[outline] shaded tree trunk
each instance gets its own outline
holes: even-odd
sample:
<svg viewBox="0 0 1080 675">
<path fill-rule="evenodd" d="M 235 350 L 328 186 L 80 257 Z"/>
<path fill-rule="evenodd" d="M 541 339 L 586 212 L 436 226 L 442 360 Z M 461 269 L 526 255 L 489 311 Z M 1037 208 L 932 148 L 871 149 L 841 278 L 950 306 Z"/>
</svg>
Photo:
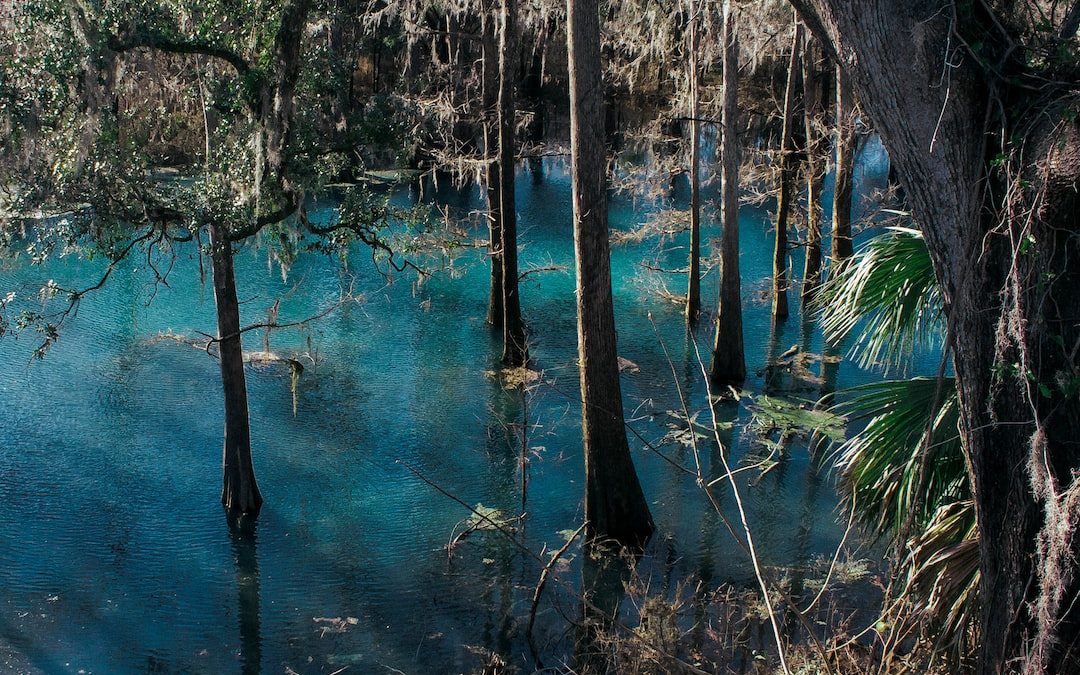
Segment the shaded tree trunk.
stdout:
<svg viewBox="0 0 1080 675">
<path fill-rule="evenodd" d="M 700 18 L 696 5 L 692 8 L 695 14 L 691 17 L 689 58 L 691 107 L 690 112 L 691 153 L 690 162 L 690 184 L 691 192 L 690 215 L 690 242 L 688 284 L 685 311 L 685 315 L 688 325 L 696 324 L 700 311 L 700 258 L 701 254 L 700 213 L 700 114 L 699 71 L 698 54 L 700 46 L 699 35 Z"/>
<path fill-rule="evenodd" d="M 724 1 L 723 45 L 723 87 L 721 145 L 721 213 L 722 227 L 719 299 L 710 373 L 711 382 L 720 385 L 739 385 L 745 380 L 746 372 L 744 349 L 739 256 L 739 150 L 737 130 L 738 114 L 737 102 L 738 44 L 734 15 L 730 0 Z"/>
<path fill-rule="evenodd" d="M 833 210 L 832 259 L 834 271 L 839 269 L 839 265 L 851 258 L 853 254 L 851 213 L 852 209 L 854 154 L 854 102 L 850 79 L 843 64 L 836 64 L 836 96 L 835 115 L 836 129 L 835 152 L 835 180 Z"/>
<path fill-rule="evenodd" d="M 240 322 L 231 244 L 224 227 L 213 222 L 209 227 L 214 291 L 218 328 L 220 366 L 224 398 L 225 429 L 223 455 L 223 487 L 221 501 L 228 511 L 253 517 L 257 515 L 263 502 L 256 480 L 252 462 L 248 405 L 240 330 Z"/>
<path fill-rule="evenodd" d="M 517 59 L 516 54 L 516 0 L 503 0 L 499 71 L 498 116 L 499 135 L 498 140 L 500 173 L 499 190 L 499 209 L 502 251 L 501 257 L 503 300 L 503 363 L 512 366 L 524 365 L 528 357 L 519 297 L 515 192 L 515 88 Z"/>
<path fill-rule="evenodd" d="M 588 538 L 612 539 L 626 546 L 641 547 L 653 532 L 652 519 L 633 465 L 625 433 L 617 355 L 611 281 L 607 215 L 606 170 L 598 0 L 567 0 L 571 127 L 571 146 L 579 360 L 586 490 L 585 505 Z"/>
<path fill-rule="evenodd" d="M 823 179 L 827 165 L 825 135 L 824 75 L 826 68 L 824 53 L 817 38 L 808 34 L 804 46 L 803 73 L 805 129 L 806 141 L 807 224 L 804 276 L 801 297 L 804 313 L 821 281 L 822 254 L 821 247 L 821 225 L 822 217 L 821 196 Z"/>
<path fill-rule="evenodd" d="M 483 80 L 482 87 L 484 126 L 484 150 L 487 163 L 486 173 L 489 233 L 490 278 L 487 322 L 496 327 L 502 327 L 504 318 L 503 260 L 502 221 L 500 208 L 502 187 L 499 152 L 498 106 L 499 102 L 499 66 L 497 24 L 494 2 L 488 4 L 482 16 L 482 66 Z"/>
<path fill-rule="evenodd" d="M 783 126 L 778 168 L 780 176 L 780 184 L 775 225 L 776 235 L 773 259 L 773 301 L 772 316 L 774 320 L 782 321 L 788 317 L 789 313 L 787 292 L 788 282 L 787 260 L 788 256 L 788 222 L 795 169 L 794 155 L 795 149 L 795 130 L 796 86 L 799 68 L 799 54 L 801 50 L 802 34 L 802 23 L 796 20 L 783 106 Z"/>
<path fill-rule="evenodd" d="M 955 6 L 943 0 L 911 4 L 872 0 L 853 6 L 840 0 L 795 0 L 800 11 L 818 34 L 830 39 L 862 103 L 882 137 L 930 251 L 952 325 L 962 435 L 979 525 L 981 626 L 977 669 L 980 673 L 1079 671 L 1080 609 L 1074 601 L 1080 591 L 1076 565 L 1080 456 L 1080 400 L 1059 384 L 1078 373 L 1076 344 L 1080 344 L 1080 262 L 1077 240 L 1080 223 L 1080 125 L 1058 92 L 1048 91 L 1048 105 L 1027 107 L 1032 91 L 1023 85 L 1032 65 L 1019 57 L 1010 61 L 1007 43 L 1027 40 L 1020 30 L 989 46 L 1002 52 L 973 59 L 953 36 L 1008 30 L 1010 14 L 986 15 L 998 6 L 990 1 L 954 18 Z M 995 157 L 1005 147 L 1010 173 L 1001 172 Z M 1004 75 L 980 68 L 999 59 Z M 1005 118 L 988 117 L 986 110 L 1000 111 Z M 944 71 L 949 86 L 938 83 Z"/>
</svg>

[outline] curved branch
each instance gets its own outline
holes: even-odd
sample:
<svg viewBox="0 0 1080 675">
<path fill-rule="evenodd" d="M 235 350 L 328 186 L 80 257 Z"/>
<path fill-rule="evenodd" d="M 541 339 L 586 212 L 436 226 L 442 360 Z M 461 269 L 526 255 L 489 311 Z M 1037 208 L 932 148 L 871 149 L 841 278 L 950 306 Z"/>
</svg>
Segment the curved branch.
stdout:
<svg viewBox="0 0 1080 675">
<path fill-rule="evenodd" d="M 245 77 L 256 70 L 241 56 L 237 53 L 221 46 L 198 40 L 173 39 L 162 35 L 137 33 L 123 37 L 115 36 L 111 37 L 108 42 L 108 48 L 115 52 L 121 53 L 140 48 L 152 49 L 175 54 L 201 55 L 224 61 L 233 67 L 239 76 Z"/>
</svg>

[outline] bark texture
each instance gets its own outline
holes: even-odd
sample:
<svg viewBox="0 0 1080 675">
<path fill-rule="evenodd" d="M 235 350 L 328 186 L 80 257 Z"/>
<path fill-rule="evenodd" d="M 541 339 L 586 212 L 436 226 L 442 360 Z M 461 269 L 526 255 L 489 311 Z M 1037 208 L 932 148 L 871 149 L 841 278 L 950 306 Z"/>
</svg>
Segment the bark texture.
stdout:
<svg viewBox="0 0 1080 675">
<path fill-rule="evenodd" d="M 611 284 L 607 214 L 606 149 L 604 145 L 603 88 L 600 54 L 599 9 L 597 0 L 567 0 L 570 89 L 572 173 L 580 381 L 586 482 L 585 511 L 588 538 L 612 539 L 625 546 L 641 547 L 653 532 L 653 523 L 631 457 L 625 433 L 618 365 Z"/>
<path fill-rule="evenodd" d="M 812 35 L 807 35 L 804 44 L 803 67 L 803 93 L 806 137 L 805 170 L 807 190 L 807 225 L 804 274 L 801 296 L 804 313 L 821 281 L 822 254 L 821 247 L 821 236 L 822 210 L 821 201 L 822 185 L 827 164 L 825 134 L 825 77 L 827 66 L 823 50 L 818 39 Z"/>
<path fill-rule="evenodd" d="M 484 151 L 488 161 L 486 169 L 486 194 L 488 206 L 490 278 L 487 322 L 493 326 L 502 328 L 504 313 L 503 305 L 504 293 L 503 285 L 501 196 L 502 190 L 499 151 L 498 105 L 499 101 L 499 59 L 497 25 L 494 3 L 489 2 L 482 17 L 482 67 L 483 79 L 482 90 L 484 122 Z"/>
<path fill-rule="evenodd" d="M 690 121 L 691 144 L 690 173 L 691 200 L 690 207 L 690 243 L 688 285 L 685 310 L 685 315 L 688 325 L 696 324 L 700 311 L 700 259 L 701 253 L 700 212 L 700 117 L 699 69 L 698 56 L 700 47 L 699 32 L 700 19 L 695 8 L 695 14 L 691 17 L 689 59 L 691 100 Z"/>
<path fill-rule="evenodd" d="M 739 385 L 745 380 L 746 370 L 744 349 L 739 256 L 739 145 L 737 131 L 738 116 L 737 97 L 738 63 L 738 45 L 734 14 L 729 0 L 725 0 L 723 29 L 723 86 L 721 144 L 721 218 L 722 224 L 719 299 L 710 373 L 710 379 L 714 385 Z"/>
<path fill-rule="evenodd" d="M 853 254 L 851 213 L 853 191 L 854 139 L 854 124 L 853 95 L 850 79 L 843 64 L 838 64 L 836 68 L 836 99 L 835 112 L 836 128 L 835 151 L 835 178 L 833 207 L 832 262 L 834 268 L 851 258 Z"/>
<path fill-rule="evenodd" d="M 905 3 L 871 0 L 854 7 L 841 0 L 796 0 L 795 5 L 817 34 L 829 40 L 863 105 L 886 144 L 914 215 L 925 236 L 954 329 L 954 361 L 960 399 L 961 427 L 980 531 L 980 642 L 978 672 L 1078 672 L 1077 552 L 1078 488 L 1073 476 L 1080 468 L 1080 402 L 1059 384 L 1075 379 L 1079 338 L 1080 295 L 1075 292 L 1080 279 L 1080 131 L 1077 127 L 1075 98 L 1061 97 L 1025 118 L 1025 63 L 995 42 L 1004 76 L 988 72 L 953 37 L 1009 30 L 1009 11 L 998 11 L 997 2 L 961 8 L 940 0 Z M 1004 146 L 1008 151 L 1003 172 L 994 159 Z M 1009 40 L 1028 39 L 1018 30 Z"/>
<path fill-rule="evenodd" d="M 498 141 L 500 173 L 499 188 L 499 210 L 502 251 L 501 257 L 503 300 L 503 349 L 502 360 L 506 365 L 519 366 L 526 364 L 527 351 L 519 297 L 515 187 L 515 128 L 516 34 L 516 0 L 503 0 L 502 13 L 502 28 L 500 36 Z"/>
<path fill-rule="evenodd" d="M 802 37 L 802 23 L 796 20 L 783 106 L 783 125 L 778 167 L 780 181 L 775 226 L 776 235 L 773 259 L 773 319 L 779 321 L 785 320 L 789 314 L 787 291 L 788 287 L 788 271 L 787 267 L 788 247 L 788 224 L 795 170 L 794 151 L 795 153 L 796 95 Z"/>
<path fill-rule="evenodd" d="M 253 517 L 257 515 L 263 502 L 256 480 L 252 461 L 248 404 L 240 330 L 240 321 L 231 245 L 224 227 L 218 223 L 209 225 L 215 305 L 217 314 L 219 357 L 224 399 L 224 411 L 225 425 L 223 455 L 223 485 L 221 501 L 229 512 Z"/>
</svg>

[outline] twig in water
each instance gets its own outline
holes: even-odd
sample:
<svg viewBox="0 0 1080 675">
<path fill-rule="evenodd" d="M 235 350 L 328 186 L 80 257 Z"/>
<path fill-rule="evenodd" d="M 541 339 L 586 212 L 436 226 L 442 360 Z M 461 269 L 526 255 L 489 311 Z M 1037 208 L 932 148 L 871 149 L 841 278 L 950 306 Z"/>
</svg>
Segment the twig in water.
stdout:
<svg viewBox="0 0 1080 675">
<path fill-rule="evenodd" d="M 538 665 L 541 665 L 533 634 L 533 630 L 539 601 L 543 592 L 552 569 L 586 527 L 587 520 L 570 536 L 564 545 L 553 555 L 548 563 L 543 568 L 533 595 L 526 633 L 532 654 Z"/>
</svg>

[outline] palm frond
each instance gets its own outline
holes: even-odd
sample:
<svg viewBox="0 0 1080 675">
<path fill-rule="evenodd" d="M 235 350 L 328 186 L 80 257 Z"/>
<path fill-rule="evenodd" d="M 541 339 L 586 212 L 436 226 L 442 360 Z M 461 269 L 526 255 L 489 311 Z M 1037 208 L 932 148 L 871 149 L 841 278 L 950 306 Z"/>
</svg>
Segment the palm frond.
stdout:
<svg viewBox="0 0 1080 675">
<path fill-rule="evenodd" d="M 936 646 L 951 650 L 956 656 L 967 652 L 979 619 L 978 598 L 980 557 L 978 543 L 978 532 L 974 506 L 972 500 L 963 500 L 943 506 L 937 511 L 928 526 L 909 543 L 909 553 L 903 564 L 907 571 L 905 595 L 916 599 L 916 609 L 923 612 L 934 621 L 937 635 Z"/>
<path fill-rule="evenodd" d="M 842 481 L 854 496 L 858 518 L 879 536 L 895 536 L 913 512 L 913 523 L 919 531 L 924 529 L 941 506 L 969 498 L 970 492 L 958 428 L 958 415 L 955 380 L 947 377 L 942 380 L 940 398 L 936 378 L 919 377 L 905 380 L 888 380 L 848 389 L 854 397 L 833 407 L 833 411 L 853 421 L 868 420 L 864 429 L 838 446 L 836 465 Z M 920 481 L 921 454 L 924 435 L 932 423 L 931 435 L 926 450 L 924 475 Z M 940 399 L 935 411 L 935 398 Z"/>
<path fill-rule="evenodd" d="M 926 245 L 921 233 L 910 228 L 893 227 L 875 237 L 859 251 L 853 259 L 823 285 L 815 302 L 821 317 L 821 326 L 830 344 L 838 344 L 859 327 L 852 354 L 862 367 L 879 366 L 888 371 L 900 368 L 910 357 L 916 347 L 930 345 L 943 334 L 942 300 Z"/>
</svg>

